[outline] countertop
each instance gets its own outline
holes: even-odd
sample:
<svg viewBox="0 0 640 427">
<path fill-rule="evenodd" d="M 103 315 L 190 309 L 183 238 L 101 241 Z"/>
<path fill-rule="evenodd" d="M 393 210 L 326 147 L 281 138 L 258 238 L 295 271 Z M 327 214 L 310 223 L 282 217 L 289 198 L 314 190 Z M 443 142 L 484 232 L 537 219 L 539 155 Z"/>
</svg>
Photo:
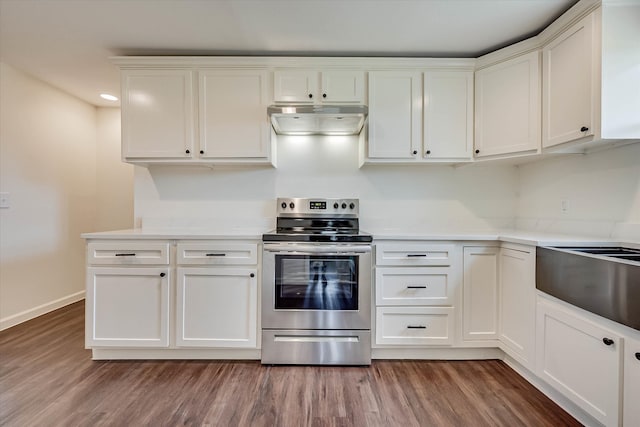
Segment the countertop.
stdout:
<svg viewBox="0 0 640 427">
<path fill-rule="evenodd" d="M 387 229 L 370 232 L 375 241 L 398 240 L 467 241 L 494 241 L 537 246 L 586 245 L 590 246 L 605 245 L 627 245 L 638 246 L 640 242 L 622 242 L 618 240 L 605 238 L 521 230 L 476 231 L 454 232 L 435 232 L 431 231 Z M 142 228 L 100 232 L 85 233 L 81 236 L 86 239 L 107 239 L 112 240 L 149 239 L 210 240 L 261 240 L 262 234 L 268 231 L 263 229 L 237 228 L 213 229 L 202 229 L 198 228 L 182 229 L 171 228 L 163 229 L 148 229 Z"/>
</svg>

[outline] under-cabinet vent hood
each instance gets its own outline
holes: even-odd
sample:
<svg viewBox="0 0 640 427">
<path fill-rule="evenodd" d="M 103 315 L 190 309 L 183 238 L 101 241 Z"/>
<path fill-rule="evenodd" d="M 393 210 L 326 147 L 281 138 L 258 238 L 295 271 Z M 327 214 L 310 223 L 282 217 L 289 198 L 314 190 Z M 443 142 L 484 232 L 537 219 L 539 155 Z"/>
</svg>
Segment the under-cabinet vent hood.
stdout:
<svg viewBox="0 0 640 427">
<path fill-rule="evenodd" d="M 361 105 L 273 105 L 268 107 L 267 111 L 276 134 L 289 135 L 356 135 L 360 133 L 366 121 L 368 110 L 367 106 Z"/>
</svg>

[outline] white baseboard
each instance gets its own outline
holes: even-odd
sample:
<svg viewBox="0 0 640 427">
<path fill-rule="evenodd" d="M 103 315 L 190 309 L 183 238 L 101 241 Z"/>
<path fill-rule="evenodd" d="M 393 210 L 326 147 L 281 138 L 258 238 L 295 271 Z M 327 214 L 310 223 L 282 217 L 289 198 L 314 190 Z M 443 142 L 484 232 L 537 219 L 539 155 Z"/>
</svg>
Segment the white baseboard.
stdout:
<svg viewBox="0 0 640 427">
<path fill-rule="evenodd" d="M 177 359 L 195 360 L 199 359 L 210 360 L 260 360 L 262 352 L 258 349 L 156 349 L 118 349 L 94 348 L 92 351 L 92 360 L 158 360 Z"/>
<path fill-rule="evenodd" d="M 42 315 L 83 299 L 85 298 L 85 290 L 78 292 L 50 302 L 41 305 L 21 312 L 4 318 L 0 318 L 0 331 L 4 330 Z"/>
</svg>

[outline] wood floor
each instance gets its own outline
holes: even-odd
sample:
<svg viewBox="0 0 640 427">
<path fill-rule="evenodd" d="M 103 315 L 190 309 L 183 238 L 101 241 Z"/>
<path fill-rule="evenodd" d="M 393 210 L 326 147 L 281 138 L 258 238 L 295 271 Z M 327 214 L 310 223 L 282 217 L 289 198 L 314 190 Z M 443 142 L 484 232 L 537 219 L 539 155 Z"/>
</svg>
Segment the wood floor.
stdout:
<svg viewBox="0 0 640 427">
<path fill-rule="evenodd" d="M 572 426 L 580 424 L 500 361 L 374 361 L 370 367 L 304 367 L 262 366 L 259 362 L 193 361 L 90 361 L 90 351 L 83 349 L 84 323 L 84 306 L 82 301 L 0 333 L 0 426 L 140 426 L 425 426 Z"/>
</svg>

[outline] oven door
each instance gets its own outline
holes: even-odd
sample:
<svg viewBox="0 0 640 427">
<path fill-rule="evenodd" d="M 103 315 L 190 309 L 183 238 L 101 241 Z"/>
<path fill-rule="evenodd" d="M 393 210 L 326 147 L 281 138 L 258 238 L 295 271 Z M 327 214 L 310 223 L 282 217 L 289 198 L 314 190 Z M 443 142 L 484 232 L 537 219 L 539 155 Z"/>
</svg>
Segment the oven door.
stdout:
<svg viewBox="0 0 640 427">
<path fill-rule="evenodd" d="M 262 328 L 267 329 L 339 329 L 347 330 L 370 329 L 371 319 L 371 290 L 372 286 L 371 263 L 371 245 L 343 245 L 333 244 L 265 243 L 263 257 L 262 302 Z"/>
</svg>

